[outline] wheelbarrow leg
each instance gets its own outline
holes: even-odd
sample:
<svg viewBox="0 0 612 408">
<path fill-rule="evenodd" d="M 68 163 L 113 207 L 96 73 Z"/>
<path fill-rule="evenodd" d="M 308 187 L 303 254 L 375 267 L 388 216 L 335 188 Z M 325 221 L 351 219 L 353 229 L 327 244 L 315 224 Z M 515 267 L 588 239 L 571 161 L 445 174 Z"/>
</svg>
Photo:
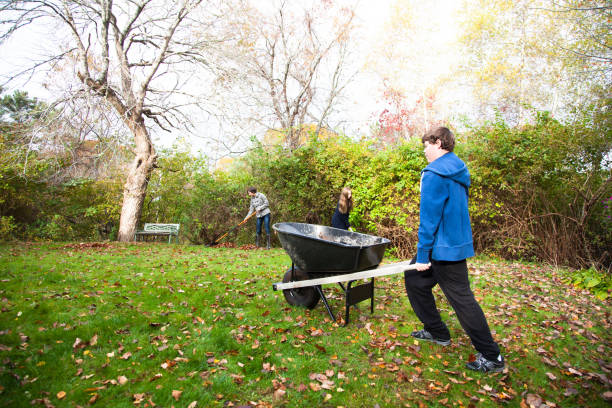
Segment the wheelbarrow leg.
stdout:
<svg viewBox="0 0 612 408">
<path fill-rule="evenodd" d="M 374 312 L 374 278 L 371 278 L 371 314 L 375 313 Z"/>
<path fill-rule="evenodd" d="M 323 292 L 320 285 L 315 286 L 315 287 L 320 296 L 323 301 L 326 308 L 331 319 L 332 319 L 335 323 L 336 319 L 331 309 Z"/>
<path fill-rule="evenodd" d="M 358 304 L 360 302 L 369 298 L 371 301 L 370 309 L 372 314 L 374 310 L 374 278 L 372 278 L 371 282 L 364 284 L 352 287 L 352 284 L 356 281 L 349 281 L 347 285 L 345 296 L 345 327 L 349 322 L 349 318 L 350 306 Z"/>
<path fill-rule="evenodd" d="M 344 326 L 348 325 L 350 317 L 349 311 L 351 306 L 350 299 L 350 294 L 352 283 L 355 281 L 349 281 L 345 292 L 345 321 Z"/>
</svg>

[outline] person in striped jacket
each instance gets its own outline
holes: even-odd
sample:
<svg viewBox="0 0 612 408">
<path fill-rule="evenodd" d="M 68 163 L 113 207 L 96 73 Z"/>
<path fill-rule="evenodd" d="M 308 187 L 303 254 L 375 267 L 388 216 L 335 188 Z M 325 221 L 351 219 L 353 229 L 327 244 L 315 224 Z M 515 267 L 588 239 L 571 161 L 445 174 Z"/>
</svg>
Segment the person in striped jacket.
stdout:
<svg viewBox="0 0 612 408">
<path fill-rule="evenodd" d="M 246 192 L 250 198 L 250 204 L 249 211 L 245 219 L 246 219 L 254 212 L 256 212 L 257 221 L 256 222 L 256 236 L 255 245 L 259 247 L 261 239 L 262 227 L 262 223 L 265 229 L 267 237 L 266 248 L 270 250 L 270 223 L 271 213 L 268 200 L 264 194 L 260 192 L 259 193 L 255 187 L 249 187 Z"/>
</svg>

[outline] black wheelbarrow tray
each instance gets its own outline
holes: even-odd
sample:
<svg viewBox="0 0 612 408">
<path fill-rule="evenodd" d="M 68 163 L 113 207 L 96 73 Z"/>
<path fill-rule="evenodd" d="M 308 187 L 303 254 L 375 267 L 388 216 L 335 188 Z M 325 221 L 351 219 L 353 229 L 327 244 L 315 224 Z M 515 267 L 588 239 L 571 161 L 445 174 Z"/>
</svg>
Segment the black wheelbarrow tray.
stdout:
<svg viewBox="0 0 612 408">
<path fill-rule="evenodd" d="M 320 225 L 286 222 L 272 225 L 282 246 L 292 260 L 292 267 L 285 272 L 282 283 L 273 284 L 273 290 L 282 290 L 285 298 L 289 304 L 303 306 L 313 309 L 321 298 L 333 322 L 336 319 L 321 288 L 322 284 L 338 283 L 345 293 L 345 325 L 349 323 L 349 307 L 370 298 L 370 312 L 374 311 L 374 278 L 416 269 L 410 261 L 401 262 L 379 266 L 390 240 L 384 238 Z M 368 283 L 352 286 L 357 280 L 372 279 Z M 348 282 L 346 288 L 341 282 Z"/>
</svg>

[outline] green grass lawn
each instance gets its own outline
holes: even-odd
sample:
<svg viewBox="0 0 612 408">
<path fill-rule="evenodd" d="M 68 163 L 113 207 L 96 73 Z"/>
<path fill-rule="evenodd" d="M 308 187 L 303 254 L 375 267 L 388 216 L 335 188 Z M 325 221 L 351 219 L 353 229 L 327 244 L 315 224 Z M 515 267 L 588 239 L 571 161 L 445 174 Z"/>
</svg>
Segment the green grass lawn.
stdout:
<svg viewBox="0 0 612 408">
<path fill-rule="evenodd" d="M 321 302 L 313 311 L 287 305 L 282 292 L 273 292 L 272 286 L 290 265 L 290 259 L 280 248 L 268 251 L 155 244 L 55 244 L 23 243 L 0 245 L 0 406 L 216 407 L 369 407 L 488 406 L 604 407 L 612 386 L 611 305 L 565 283 L 569 272 L 532 264 L 506 263 L 488 259 L 474 259 L 469 262 L 473 288 L 507 360 L 507 370 L 493 375 L 474 373 L 463 367 L 474 350 L 445 299 L 437 289 L 438 304 L 454 338 L 451 347 L 417 343 L 408 334 L 421 327 L 407 300 L 401 275 L 377 279 L 375 311 L 370 315 L 368 302 L 351 310 L 351 322 L 346 328 L 332 322 Z M 337 285 L 323 287 L 337 316 L 343 316 L 343 299 Z"/>
</svg>

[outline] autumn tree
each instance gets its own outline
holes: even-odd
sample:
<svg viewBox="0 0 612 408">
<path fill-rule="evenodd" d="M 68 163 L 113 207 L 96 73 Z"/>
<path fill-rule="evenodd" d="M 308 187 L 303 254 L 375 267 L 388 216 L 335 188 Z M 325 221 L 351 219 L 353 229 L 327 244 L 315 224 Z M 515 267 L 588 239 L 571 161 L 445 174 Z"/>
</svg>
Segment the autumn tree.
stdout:
<svg viewBox="0 0 612 408">
<path fill-rule="evenodd" d="M 419 137 L 429 129 L 443 124 L 441 117 L 435 106 L 436 100 L 436 96 L 434 92 L 430 90 L 424 90 L 422 95 L 411 104 L 408 99 L 401 91 L 387 87 L 384 89 L 382 99 L 385 105 L 385 107 L 378 116 L 373 134 L 373 137 L 383 144 L 402 142 L 414 136 Z"/>
<path fill-rule="evenodd" d="M 555 46 L 555 55 L 566 60 L 568 66 L 574 65 L 581 74 L 594 75 L 600 80 L 606 77 L 609 82 L 612 69 L 612 39 L 610 33 L 610 19 L 612 15 L 612 4 L 606 0 L 551 0 L 543 4 L 539 11 L 550 13 L 551 17 L 560 22 L 565 28 L 563 37 L 557 39 Z"/>
<path fill-rule="evenodd" d="M 29 72 L 42 69 L 58 63 L 74 64 L 73 72 L 81 86 L 74 93 L 91 95 L 112 109 L 131 133 L 134 150 L 134 157 L 127 171 L 124 189 L 118 240 L 131 242 L 138 222 L 151 173 L 156 166 L 157 155 L 151 139 L 151 128 L 169 129 L 189 120 L 182 109 L 190 101 L 184 91 L 194 77 L 193 72 L 206 63 L 206 50 L 223 40 L 222 36 L 211 38 L 216 24 L 224 9 L 223 2 L 207 2 L 204 8 L 201 0 L 182 0 L 176 3 L 159 0 L 125 0 L 121 1 L 103 0 L 68 1 L 64 0 L 20 1 L 4 1 L 0 9 L 3 15 L 1 39 L 6 39 L 14 32 L 34 23 L 48 27 L 50 36 L 56 31 L 65 36 L 46 61 L 34 61 Z M 194 35 L 193 25 L 199 26 L 198 35 Z"/>
<path fill-rule="evenodd" d="M 380 80 L 379 96 L 380 110 L 375 118 L 376 122 L 375 137 L 385 142 L 406 139 L 414 135 L 421 135 L 428 129 L 441 123 L 450 113 L 439 104 L 442 86 L 446 82 L 445 74 L 452 65 L 448 48 L 448 34 L 442 31 L 442 20 L 438 6 L 442 5 L 438 0 L 429 5 L 414 0 L 395 0 L 390 4 L 391 11 L 376 42 L 376 46 L 368 57 L 366 67 L 377 74 Z M 432 21 L 432 24 L 422 24 L 423 21 Z"/>
<path fill-rule="evenodd" d="M 592 92 L 594 88 L 608 89 L 611 80 L 609 63 L 612 57 L 609 31 L 610 5 L 605 1 L 586 1 L 519 0 L 510 2 L 505 0 L 464 0 L 462 9 L 464 13 L 460 42 L 465 50 L 464 61 L 459 68 L 458 78 L 470 84 L 473 91 L 473 100 L 479 111 L 479 116 L 491 118 L 495 108 L 509 123 L 522 123 L 531 116 L 526 114 L 528 108 L 547 110 L 556 115 L 567 113 L 568 107 L 585 102 L 593 96 Z"/>
</svg>

